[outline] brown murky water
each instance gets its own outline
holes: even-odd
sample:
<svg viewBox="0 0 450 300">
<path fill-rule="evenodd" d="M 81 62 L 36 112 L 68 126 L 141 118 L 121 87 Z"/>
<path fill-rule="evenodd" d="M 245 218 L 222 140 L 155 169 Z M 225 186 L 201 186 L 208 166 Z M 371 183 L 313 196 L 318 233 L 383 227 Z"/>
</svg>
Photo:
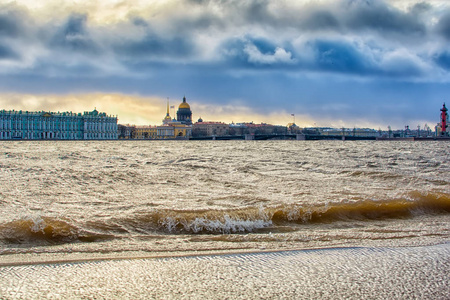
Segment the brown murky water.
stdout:
<svg viewBox="0 0 450 300">
<path fill-rule="evenodd" d="M 449 265 L 448 244 L 450 233 L 450 150 L 448 142 L 252 141 L 116 141 L 108 142 L 2 142 L 0 156 L 0 266 L 0 296 L 8 296 L 3 284 L 14 282 L 8 275 L 38 277 L 46 270 L 70 272 L 95 266 L 104 272 L 118 267 L 120 260 L 52 265 L 35 265 L 41 262 L 87 261 L 99 259 L 168 256 L 191 254 L 225 253 L 343 247 L 367 247 L 354 253 L 347 249 L 321 253 L 314 264 L 320 265 L 328 253 L 339 253 L 338 257 L 358 256 L 362 261 L 372 255 L 387 268 L 393 253 L 396 261 L 402 261 L 410 251 L 420 256 L 431 251 L 438 261 L 439 268 Z M 205 262 L 206 258 L 175 258 L 169 263 L 165 260 L 123 260 L 129 269 L 134 264 L 163 264 L 168 268 L 172 264 Z M 296 254 L 261 254 L 258 264 L 262 269 L 272 257 L 283 266 L 287 257 L 295 256 L 298 263 L 313 252 L 293 252 Z M 211 261 L 221 269 L 223 261 L 249 259 L 248 253 L 235 256 L 217 257 Z M 379 256 L 372 253 L 373 249 L 384 249 Z M 313 276 L 319 276 L 324 272 L 318 267 Z M 411 266 L 415 266 L 420 259 L 416 257 Z M 256 275 L 256 267 L 249 273 Z M 130 296 L 137 296 L 128 290 Z"/>
</svg>

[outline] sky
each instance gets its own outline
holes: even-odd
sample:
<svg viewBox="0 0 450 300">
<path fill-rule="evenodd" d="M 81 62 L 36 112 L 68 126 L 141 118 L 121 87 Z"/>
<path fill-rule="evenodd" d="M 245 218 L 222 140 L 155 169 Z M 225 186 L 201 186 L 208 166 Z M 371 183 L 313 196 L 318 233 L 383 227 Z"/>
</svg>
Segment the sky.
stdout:
<svg viewBox="0 0 450 300">
<path fill-rule="evenodd" d="M 185 96 L 192 109 L 194 120 L 233 122 L 261 122 L 282 125 L 295 121 L 299 126 L 367 127 L 386 130 L 388 126 L 400 129 L 407 125 L 413 128 L 427 124 L 433 128 L 439 120 L 439 110 L 444 102 L 450 103 L 450 1 L 378 0 L 165 0 L 104 1 L 96 0 L 15 0 L 0 0 L 0 109 L 83 112 L 96 109 L 118 117 L 121 124 L 160 125 L 166 112 L 166 101 L 177 107 Z"/>
</svg>

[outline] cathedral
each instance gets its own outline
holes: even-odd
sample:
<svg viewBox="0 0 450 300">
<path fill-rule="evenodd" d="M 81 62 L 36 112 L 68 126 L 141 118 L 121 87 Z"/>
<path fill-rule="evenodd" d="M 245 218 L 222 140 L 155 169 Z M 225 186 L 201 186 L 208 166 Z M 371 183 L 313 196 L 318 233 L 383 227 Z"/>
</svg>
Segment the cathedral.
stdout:
<svg viewBox="0 0 450 300">
<path fill-rule="evenodd" d="M 186 97 L 183 97 L 183 102 L 179 105 L 177 113 L 177 118 L 172 119 L 170 116 L 169 109 L 169 102 L 167 102 L 167 112 L 165 117 L 163 120 L 163 124 L 175 123 L 178 122 L 185 125 L 192 125 L 192 112 L 190 108 L 190 106 L 186 101 Z M 170 108 L 174 108 L 173 106 Z"/>
<path fill-rule="evenodd" d="M 186 101 L 186 97 L 184 97 L 183 102 L 179 105 L 177 113 L 177 118 L 171 118 L 169 108 L 175 108 L 170 106 L 169 105 L 169 101 L 167 101 L 167 110 L 166 115 L 163 120 L 163 125 L 155 127 L 155 128 L 151 130 L 155 131 L 156 129 L 156 133 L 148 133 L 148 136 L 154 136 L 158 139 L 188 138 L 191 136 L 192 128 L 192 112 L 189 105 Z"/>
<path fill-rule="evenodd" d="M 177 113 L 177 121 L 187 125 L 192 125 L 192 112 L 190 108 L 190 106 L 186 101 L 186 97 L 183 97 L 183 102 L 179 105 Z"/>
</svg>

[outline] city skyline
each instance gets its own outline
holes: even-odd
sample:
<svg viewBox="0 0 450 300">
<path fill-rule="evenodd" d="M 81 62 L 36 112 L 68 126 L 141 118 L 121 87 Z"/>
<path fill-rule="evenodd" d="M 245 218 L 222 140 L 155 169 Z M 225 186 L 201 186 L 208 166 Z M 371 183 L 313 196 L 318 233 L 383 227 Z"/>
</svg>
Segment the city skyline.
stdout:
<svg viewBox="0 0 450 300">
<path fill-rule="evenodd" d="M 299 126 L 365 127 L 386 129 L 388 125 L 397 128 L 422 126 L 426 123 L 432 128 L 439 120 L 438 110 L 447 99 L 450 83 L 450 53 L 446 46 L 450 40 L 450 5 L 445 1 L 416 1 L 406 0 L 386 1 L 352 0 L 330 1 L 177 1 L 76 1 L 42 1 L 38 2 L 21 0 L 0 2 L 0 109 L 16 109 L 66 111 L 85 111 L 94 108 L 119 116 L 119 123 L 158 124 L 165 113 L 165 104 L 168 96 L 172 105 L 178 106 L 185 95 L 192 108 L 194 121 L 201 117 L 205 120 L 231 122 L 262 122 L 285 125 L 291 121 L 294 113 Z"/>
</svg>

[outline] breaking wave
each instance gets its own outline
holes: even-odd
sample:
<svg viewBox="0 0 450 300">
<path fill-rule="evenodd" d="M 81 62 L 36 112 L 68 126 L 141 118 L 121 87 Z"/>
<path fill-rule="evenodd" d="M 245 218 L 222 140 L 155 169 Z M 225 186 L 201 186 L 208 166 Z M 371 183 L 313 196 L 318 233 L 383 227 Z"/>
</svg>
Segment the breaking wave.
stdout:
<svg viewBox="0 0 450 300">
<path fill-rule="evenodd" d="M 51 217 L 31 216 L 27 216 L 0 225 L 0 240 L 8 243 L 17 244 L 27 243 L 42 244 L 64 243 L 76 241 L 87 242 L 92 242 L 111 237 L 107 235 L 91 232 L 82 229 L 72 224 L 68 220 L 64 220 Z"/>
<path fill-rule="evenodd" d="M 168 211 L 164 213 L 159 212 L 158 217 L 152 214 L 143 220 L 155 219 L 159 228 L 171 233 L 228 233 L 251 232 L 265 228 L 289 224 L 330 223 L 337 221 L 389 219 L 393 218 L 406 218 L 428 214 L 435 214 L 450 213 L 450 195 L 441 193 L 429 193 L 425 195 L 418 192 L 413 192 L 403 199 L 398 199 L 382 201 L 370 200 L 349 202 L 331 203 L 326 205 L 308 206 L 293 204 L 262 208 L 251 207 L 243 209 L 224 211 Z"/>
<path fill-rule="evenodd" d="M 225 234 L 253 232 L 269 228 L 276 231 L 277 227 L 288 225 L 299 226 L 310 223 L 321 224 L 326 224 L 338 221 L 367 220 L 365 221 L 395 218 L 409 218 L 422 215 L 433 214 L 445 214 L 450 213 L 450 195 L 443 193 L 429 193 L 411 192 L 405 198 L 383 201 L 369 200 L 348 202 L 330 203 L 326 205 L 308 206 L 297 204 L 288 204 L 271 207 L 248 207 L 230 210 L 184 210 L 154 209 L 148 212 L 126 217 L 103 220 L 94 220 L 81 224 L 74 224 L 74 221 L 49 217 L 22 218 L 0 225 L 0 240 L 7 243 L 17 244 L 34 242 L 45 243 L 90 242 L 125 237 L 133 235 L 172 234 Z"/>
<path fill-rule="evenodd" d="M 450 195 L 442 193 L 431 193 L 423 194 L 419 192 L 410 192 L 407 197 L 401 199 L 385 200 L 366 200 L 349 202 L 331 203 L 324 205 L 306 207 L 295 205 L 278 207 L 273 210 L 272 219 L 275 223 L 278 222 L 317 223 L 330 223 L 335 221 L 358 220 L 371 220 L 397 218 L 405 218 L 429 214 L 433 214 L 450 213 Z"/>
</svg>

